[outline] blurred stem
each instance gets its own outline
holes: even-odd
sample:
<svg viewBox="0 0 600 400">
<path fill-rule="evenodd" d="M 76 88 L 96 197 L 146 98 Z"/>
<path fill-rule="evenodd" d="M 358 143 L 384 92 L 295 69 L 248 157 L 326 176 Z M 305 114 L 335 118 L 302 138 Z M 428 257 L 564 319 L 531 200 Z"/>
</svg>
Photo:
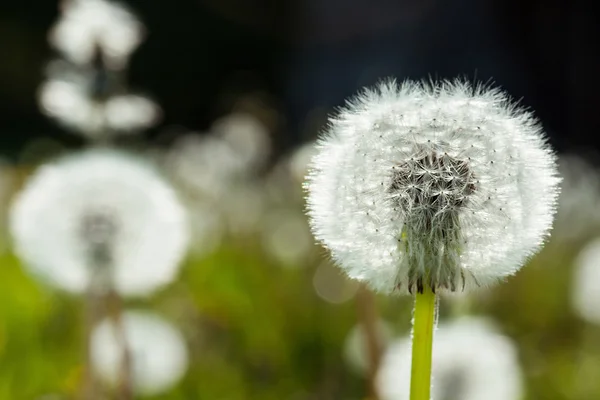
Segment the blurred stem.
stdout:
<svg viewBox="0 0 600 400">
<path fill-rule="evenodd" d="M 115 335 L 121 352 L 119 377 L 120 377 L 117 388 L 117 398 L 120 400 L 133 400 L 132 358 L 131 353 L 128 343 L 125 327 L 123 320 L 123 314 L 122 299 L 114 289 L 109 292 L 109 298 L 110 312 L 109 316 L 115 329 Z"/>
<path fill-rule="evenodd" d="M 423 285 L 423 292 L 417 292 L 415 299 L 413 332 L 412 337 L 412 359 L 410 393 L 410 400 L 430 400 L 431 378 L 432 354 L 433 330 L 435 322 L 436 296 L 428 285 Z"/>
<path fill-rule="evenodd" d="M 82 399 L 87 400 L 95 400 L 99 389 L 99 386 L 94 373 L 92 365 L 92 337 L 93 331 L 103 312 L 103 297 L 100 291 L 96 287 L 92 280 L 88 287 L 86 295 L 85 318 L 85 349 L 84 372 L 84 378 Z"/>
<path fill-rule="evenodd" d="M 357 304 L 358 318 L 362 329 L 367 351 L 369 364 L 368 376 L 369 382 L 370 400 L 379 400 L 376 383 L 376 377 L 379 366 L 381 353 L 381 345 L 379 342 L 378 327 L 377 308 L 374 294 L 361 284 L 357 293 Z"/>
</svg>

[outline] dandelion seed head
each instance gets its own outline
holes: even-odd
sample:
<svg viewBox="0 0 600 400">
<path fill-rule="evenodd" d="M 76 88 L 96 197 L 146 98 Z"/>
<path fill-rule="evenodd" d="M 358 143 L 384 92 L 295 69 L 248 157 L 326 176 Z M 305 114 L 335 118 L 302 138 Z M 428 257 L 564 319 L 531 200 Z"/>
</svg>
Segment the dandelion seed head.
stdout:
<svg viewBox="0 0 600 400">
<path fill-rule="evenodd" d="M 478 400 L 483 399 L 496 400 L 519 400 L 522 395 L 522 375 L 515 346 L 511 340 L 499 333 L 489 321 L 473 317 L 464 317 L 446 324 L 442 324 L 436 332 L 433 347 L 432 380 L 432 398 L 448 400 Z M 382 400 L 400 400 L 409 398 L 411 362 L 411 338 L 404 338 L 390 344 L 382 360 L 376 381 Z"/>
<path fill-rule="evenodd" d="M 421 289 L 426 284 L 437 290 L 455 291 L 491 284 L 517 271 L 529 257 L 540 248 L 552 225 L 559 182 L 554 155 L 546 143 L 538 123 L 529 113 L 514 106 L 501 91 L 455 81 L 429 85 L 407 81 L 399 86 L 393 80 L 365 91 L 351 101 L 331 120 L 326 133 L 319 141 L 306 181 L 308 212 L 314 236 L 331 251 L 332 258 L 353 278 L 365 282 L 375 290 L 402 293 Z"/>
<path fill-rule="evenodd" d="M 64 157 L 41 167 L 29 180 L 13 202 L 10 213 L 10 228 L 16 252 L 30 272 L 59 288 L 76 293 L 86 290 L 98 263 L 111 269 L 111 277 L 116 290 L 125 295 L 145 295 L 173 280 L 178 270 L 178 266 L 185 253 L 189 239 L 189 230 L 185 212 L 171 187 L 158 172 L 144 162 L 128 154 L 112 150 L 98 149 Z"/>
<path fill-rule="evenodd" d="M 132 362 L 132 377 L 134 389 L 137 393 L 144 395 L 155 395 L 167 390 L 177 383 L 184 375 L 188 366 L 188 355 L 184 338 L 176 328 L 161 318 L 151 313 L 136 311 L 127 311 L 122 315 L 122 320 L 126 341 Z M 92 364 L 96 373 L 110 384 L 115 385 L 119 382 L 120 363 L 122 352 L 118 334 L 115 326 L 110 320 L 104 320 L 95 329 L 92 335 Z"/>
</svg>

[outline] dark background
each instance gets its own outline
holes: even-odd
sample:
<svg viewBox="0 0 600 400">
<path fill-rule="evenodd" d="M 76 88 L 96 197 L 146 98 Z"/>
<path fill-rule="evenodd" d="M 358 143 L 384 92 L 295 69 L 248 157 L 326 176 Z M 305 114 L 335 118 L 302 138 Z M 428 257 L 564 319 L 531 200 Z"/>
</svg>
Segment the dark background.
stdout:
<svg viewBox="0 0 600 400">
<path fill-rule="evenodd" d="M 599 18 L 592 10 L 592 2 L 493 0 L 306 0 L 300 1 L 218 0 L 139 1 L 126 2 L 147 26 L 147 39 L 134 55 L 129 73 L 131 86 L 153 94 L 165 111 L 163 123 L 146 134 L 151 141 L 167 145 L 172 138 L 161 133 L 166 127 L 179 126 L 204 131 L 215 118 L 227 113 L 244 98 L 251 98 L 253 105 L 277 116 L 273 127 L 279 152 L 314 135 L 323 122 L 323 117 L 360 88 L 388 76 L 419 78 L 450 78 L 458 76 L 494 83 L 504 88 L 524 105 L 531 107 L 542 120 L 554 145 L 561 151 L 574 147 L 589 149 L 598 148 L 598 111 L 600 87 L 597 76 L 600 65 L 598 48 Z M 0 107 L 1 153 L 11 159 L 33 138 L 50 136 L 68 145 L 78 145 L 79 139 L 63 131 L 38 111 L 35 93 L 43 77 L 43 66 L 55 54 L 46 42 L 46 32 L 58 16 L 58 3 L 46 0 L 2 1 L 0 8 Z"/>
</svg>

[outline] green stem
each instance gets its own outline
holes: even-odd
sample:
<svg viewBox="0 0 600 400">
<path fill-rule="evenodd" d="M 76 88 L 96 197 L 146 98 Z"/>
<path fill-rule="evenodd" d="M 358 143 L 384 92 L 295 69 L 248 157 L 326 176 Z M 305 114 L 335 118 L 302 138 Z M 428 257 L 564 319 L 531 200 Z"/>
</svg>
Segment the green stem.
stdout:
<svg viewBox="0 0 600 400">
<path fill-rule="evenodd" d="M 410 400 L 430 400 L 431 377 L 432 355 L 433 331 L 435 320 L 436 296 L 428 285 L 424 285 L 422 293 L 417 293 L 416 296 L 414 310 L 414 318 L 412 342 L 412 360 L 410 394 Z"/>
</svg>

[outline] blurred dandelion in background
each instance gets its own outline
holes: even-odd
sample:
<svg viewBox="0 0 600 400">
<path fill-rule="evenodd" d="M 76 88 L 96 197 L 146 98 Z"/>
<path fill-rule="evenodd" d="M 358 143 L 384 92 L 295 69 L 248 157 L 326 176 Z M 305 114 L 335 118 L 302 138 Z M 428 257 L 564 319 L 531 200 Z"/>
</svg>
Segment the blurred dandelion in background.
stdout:
<svg viewBox="0 0 600 400">
<path fill-rule="evenodd" d="M 516 346 L 511 339 L 501 334 L 490 321 L 476 317 L 464 317 L 459 319 L 443 323 L 436 329 L 433 350 L 432 398 L 438 400 L 520 400 L 523 394 L 521 369 L 519 364 Z M 411 370 L 411 338 L 404 338 L 390 344 L 383 358 L 377 381 L 382 400 L 399 400 L 408 399 Z"/>
<path fill-rule="evenodd" d="M 576 314 L 586 321 L 593 324 L 600 325 L 600 237 L 589 242 L 580 252 L 574 262 L 574 275 L 572 289 L 572 302 Z"/>
<path fill-rule="evenodd" d="M 370 367 L 370 356 L 365 335 L 365 329 L 363 325 L 358 324 L 350 330 L 345 339 L 343 348 L 345 360 L 353 371 L 359 375 L 366 375 Z M 385 350 L 392 340 L 393 336 L 393 331 L 391 325 L 380 319 L 376 321 L 375 328 L 379 345 L 382 351 L 385 352 Z"/>
<path fill-rule="evenodd" d="M 557 213 L 552 237 L 557 240 L 575 241 L 582 242 L 600 233 L 600 186 L 600 169 L 583 155 L 574 153 L 562 154 L 559 159 L 559 170 L 563 180 L 561 184 L 561 193 L 559 197 Z"/>
<path fill-rule="evenodd" d="M 93 277 L 94 267 L 88 248 L 102 242 L 108 246 L 111 285 L 122 295 L 146 295 L 167 284 L 176 277 L 179 265 L 186 252 L 189 239 L 188 223 L 185 212 L 171 187 L 154 168 L 134 156 L 113 150 L 88 150 L 90 151 L 64 157 L 41 167 L 27 182 L 22 192 L 13 201 L 10 224 L 15 250 L 29 271 L 49 284 L 74 293 L 84 293 Z"/>
<path fill-rule="evenodd" d="M 236 112 L 217 120 L 209 132 L 204 134 L 189 133 L 180 137 L 162 158 L 166 170 L 175 183 L 180 187 L 187 207 L 192 217 L 193 251 L 198 254 L 209 252 L 216 247 L 226 235 L 243 235 L 255 232 L 265 212 L 265 196 L 262 172 L 266 165 L 270 154 L 270 142 L 269 133 L 264 125 L 255 117 L 249 114 Z"/>
<path fill-rule="evenodd" d="M 125 92 L 123 88 L 110 88 L 117 82 L 102 82 L 102 71 L 92 68 L 77 68 L 59 60 L 51 63 L 47 69 L 48 80 L 42 85 L 39 91 L 39 100 L 42 111 L 63 125 L 92 139 L 97 139 L 107 136 L 107 132 L 128 133 L 135 133 L 150 127 L 159 121 L 161 111 L 157 104 L 145 96 Z M 115 94 L 106 95 L 102 91 Z M 123 94 L 116 94 L 122 90 Z"/>
<path fill-rule="evenodd" d="M 95 140 L 104 140 L 115 134 L 139 132 L 152 126 L 158 122 L 161 116 L 160 106 L 146 96 L 132 92 L 127 88 L 126 69 L 130 56 L 143 39 L 143 26 L 134 15 L 119 4 L 102 0 L 64 0 L 62 16 L 50 32 L 49 37 L 50 43 L 64 57 L 50 62 L 45 70 L 47 78 L 38 91 L 38 99 L 42 112 L 76 133 Z"/>
<path fill-rule="evenodd" d="M 129 353 L 130 351 L 133 388 L 136 393 L 145 396 L 156 395 L 169 389 L 179 381 L 186 373 L 189 361 L 187 347 L 183 336 L 174 326 L 155 314 L 138 310 L 136 311 L 125 311 L 122 316 L 123 329 Z M 106 382 L 113 386 L 117 385 L 120 378 L 119 371 L 122 354 L 120 348 L 118 333 L 113 323 L 108 319 L 101 322 L 94 330 L 92 337 L 92 364 L 96 373 Z"/>
<path fill-rule="evenodd" d="M 125 8 L 121 3 L 102 0 L 62 0 L 62 16 L 49 33 L 49 42 L 54 47 L 70 61 L 77 64 L 87 64 L 92 63 L 99 49 L 102 54 L 104 61 L 111 69 L 120 69 L 125 67 L 132 52 L 137 48 L 144 38 L 144 28 L 136 16 Z"/>
</svg>

